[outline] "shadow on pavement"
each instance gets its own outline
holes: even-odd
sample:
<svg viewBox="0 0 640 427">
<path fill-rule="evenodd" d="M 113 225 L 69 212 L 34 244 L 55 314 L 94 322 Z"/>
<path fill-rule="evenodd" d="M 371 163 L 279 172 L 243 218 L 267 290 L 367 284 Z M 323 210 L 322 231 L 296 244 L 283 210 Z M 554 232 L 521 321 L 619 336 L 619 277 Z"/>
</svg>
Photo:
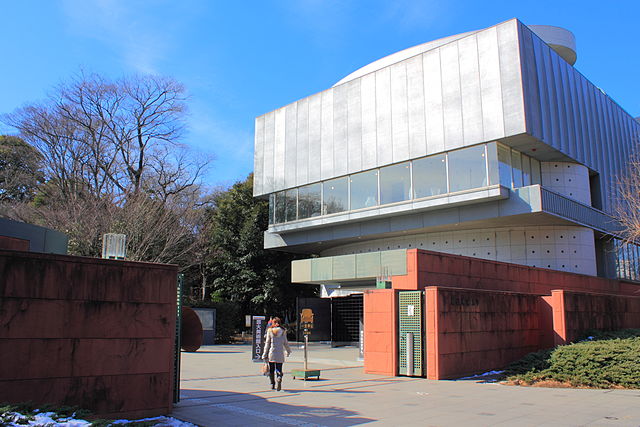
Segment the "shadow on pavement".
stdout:
<svg viewBox="0 0 640 427">
<path fill-rule="evenodd" d="M 254 425 L 263 424 L 275 426 L 281 425 L 314 426 L 349 426 L 372 422 L 377 420 L 370 418 L 362 417 L 359 413 L 336 406 L 315 406 L 299 405 L 277 401 L 281 399 L 287 399 L 297 394 L 310 393 L 331 393 L 327 390 L 289 389 L 278 392 L 271 392 L 265 397 L 250 393 L 240 393 L 225 391 L 183 389 L 181 391 L 183 396 L 170 415 L 181 420 L 204 426 L 245 425 Z M 362 391 L 332 391 L 337 395 L 335 400 L 339 400 L 339 393 L 369 393 Z"/>
<path fill-rule="evenodd" d="M 241 354 L 245 352 L 240 351 L 208 351 L 198 350 L 197 353 L 201 353 L 218 354 Z"/>
</svg>

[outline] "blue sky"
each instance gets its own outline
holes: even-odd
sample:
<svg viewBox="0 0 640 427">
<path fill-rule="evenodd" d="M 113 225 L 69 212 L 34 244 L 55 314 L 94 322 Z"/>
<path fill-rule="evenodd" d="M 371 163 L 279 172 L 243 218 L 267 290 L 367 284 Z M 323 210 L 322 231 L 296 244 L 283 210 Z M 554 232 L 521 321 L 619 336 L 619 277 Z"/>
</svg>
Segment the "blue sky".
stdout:
<svg viewBox="0 0 640 427">
<path fill-rule="evenodd" d="M 112 77 L 136 73 L 153 73 L 172 76 L 186 85 L 190 96 L 187 143 L 197 151 L 216 158 L 205 180 L 211 186 L 226 186 L 243 179 L 253 169 L 253 130 L 255 117 L 327 88 L 354 70 L 386 55 L 433 39 L 490 26 L 515 17 L 526 23 L 563 26 L 576 34 L 578 55 L 576 68 L 613 98 L 634 117 L 640 116 L 640 24 L 640 2 L 627 0 L 599 1 L 523 1 L 299 0 L 226 1 L 200 0 L 96 0 L 20 1 L 0 0 L 2 23 L 0 27 L 0 114 L 7 113 L 24 104 L 41 100 L 53 86 L 82 69 Z M 0 124 L 0 133 L 11 133 L 12 129 Z"/>
</svg>

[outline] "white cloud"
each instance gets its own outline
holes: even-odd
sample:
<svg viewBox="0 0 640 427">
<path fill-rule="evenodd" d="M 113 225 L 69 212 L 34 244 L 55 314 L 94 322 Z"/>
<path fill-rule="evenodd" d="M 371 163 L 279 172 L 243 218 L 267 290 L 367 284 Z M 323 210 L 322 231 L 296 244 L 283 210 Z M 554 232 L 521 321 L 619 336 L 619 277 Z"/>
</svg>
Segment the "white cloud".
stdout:
<svg viewBox="0 0 640 427">
<path fill-rule="evenodd" d="M 254 140 L 253 129 L 250 121 L 246 128 L 239 128 L 220 118 L 210 107 L 193 100 L 190 104 L 190 113 L 188 123 L 187 143 L 195 149 L 205 154 L 214 156 L 211 172 L 208 176 L 210 181 L 229 185 L 238 180 L 244 179 L 253 169 L 253 148 Z"/>
<path fill-rule="evenodd" d="M 158 63 L 166 56 L 172 45 L 169 35 L 147 19 L 144 4 L 129 0 L 98 0 L 94 1 L 72 0 L 64 0 L 63 9 L 68 20 L 70 30 L 83 36 L 95 39 L 107 46 L 121 56 L 124 65 L 137 72 L 146 73 L 158 73 Z"/>
<path fill-rule="evenodd" d="M 408 30 L 412 30 L 430 27 L 445 18 L 446 12 L 445 2 L 430 0 L 397 0 L 389 2 L 383 13 L 387 21 L 393 22 L 394 26 Z"/>
</svg>

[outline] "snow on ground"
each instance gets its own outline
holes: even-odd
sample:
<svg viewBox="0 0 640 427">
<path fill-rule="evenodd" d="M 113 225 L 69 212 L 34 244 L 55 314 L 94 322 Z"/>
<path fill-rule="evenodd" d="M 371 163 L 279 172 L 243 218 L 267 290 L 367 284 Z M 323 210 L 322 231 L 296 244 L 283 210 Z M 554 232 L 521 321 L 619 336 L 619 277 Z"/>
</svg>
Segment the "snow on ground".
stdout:
<svg viewBox="0 0 640 427">
<path fill-rule="evenodd" d="M 458 378 L 458 380 L 462 380 L 475 379 L 483 377 L 491 376 L 501 374 L 505 371 L 497 371 L 493 370 L 495 371 L 490 371 L 480 374 L 470 376 L 466 377 Z"/>
<path fill-rule="evenodd" d="M 92 424 L 88 421 L 71 417 L 57 417 L 54 412 L 37 413 L 32 416 L 28 416 L 15 412 L 2 414 L 2 425 L 14 427 L 33 426 L 51 426 L 74 427 L 87 427 Z M 158 417 L 133 420 L 126 420 L 124 419 L 112 421 L 112 425 L 125 424 L 131 422 L 155 421 L 155 426 L 170 427 L 195 427 L 193 424 L 170 417 L 163 417 Z"/>
</svg>

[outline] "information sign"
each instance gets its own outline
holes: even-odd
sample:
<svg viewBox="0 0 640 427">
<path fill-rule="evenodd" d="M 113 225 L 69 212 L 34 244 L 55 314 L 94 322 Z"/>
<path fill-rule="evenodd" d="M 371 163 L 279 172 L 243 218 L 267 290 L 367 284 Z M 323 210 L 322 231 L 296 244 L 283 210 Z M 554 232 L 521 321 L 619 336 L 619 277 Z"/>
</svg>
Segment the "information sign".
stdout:
<svg viewBox="0 0 640 427">
<path fill-rule="evenodd" d="M 265 316 L 252 316 L 252 330 L 253 334 L 252 343 L 252 360 L 255 362 L 262 362 L 262 357 L 264 342 L 266 322 Z"/>
</svg>

